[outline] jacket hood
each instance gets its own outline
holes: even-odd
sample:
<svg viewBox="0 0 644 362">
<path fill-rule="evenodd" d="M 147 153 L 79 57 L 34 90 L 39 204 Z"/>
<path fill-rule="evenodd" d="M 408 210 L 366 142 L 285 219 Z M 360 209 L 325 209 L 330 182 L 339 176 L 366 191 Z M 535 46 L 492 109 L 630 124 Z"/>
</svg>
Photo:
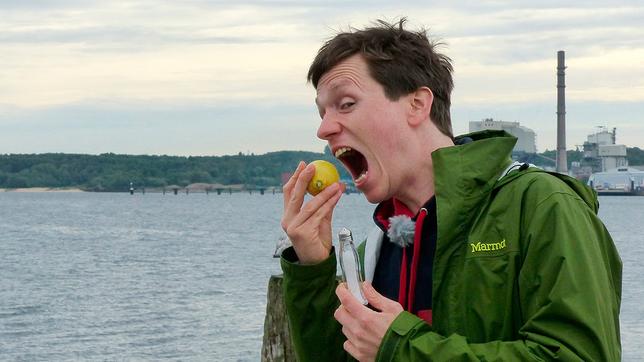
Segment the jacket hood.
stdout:
<svg viewBox="0 0 644 362">
<path fill-rule="evenodd" d="M 449 204 L 460 204 L 452 208 L 457 209 L 463 207 L 462 202 L 468 205 L 487 195 L 494 185 L 502 172 L 512 162 L 510 156 L 517 139 L 504 131 L 488 130 L 455 137 L 455 146 L 442 148 L 432 153 L 432 159 L 434 170 L 436 197 L 440 199 L 447 200 Z"/>
<path fill-rule="evenodd" d="M 460 170 L 460 172 L 442 172 L 447 175 L 437 175 L 437 180 L 442 176 L 446 176 L 445 184 L 458 182 L 453 177 L 464 177 L 463 184 L 466 188 L 462 189 L 471 198 L 476 198 L 477 194 L 482 196 L 492 189 L 497 189 L 526 173 L 535 172 L 546 172 L 556 177 L 563 182 L 583 200 L 596 214 L 599 206 L 596 192 L 589 187 L 573 177 L 555 172 L 550 172 L 537 168 L 533 168 L 520 172 L 511 172 L 497 181 L 506 166 L 511 164 L 511 153 L 517 139 L 505 131 L 487 130 L 463 135 L 455 138 L 456 147 L 460 150 L 449 150 L 453 153 L 437 154 L 447 159 L 454 155 L 460 155 L 460 161 L 457 166 L 451 161 L 450 168 Z"/>
<path fill-rule="evenodd" d="M 555 172 L 546 171 L 536 168 L 530 168 L 524 171 L 511 172 L 498 181 L 494 188 L 496 190 L 502 187 L 508 183 L 521 176 L 533 172 L 546 172 L 556 177 L 563 182 L 586 203 L 595 214 L 597 214 L 599 208 L 599 204 L 596 191 L 584 184 L 580 181 L 570 176 Z"/>
<path fill-rule="evenodd" d="M 512 163 L 510 155 L 517 139 L 504 131 L 487 130 L 455 137 L 455 146 L 440 148 L 432 153 L 432 159 L 434 170 L 435 193 L 437 208 L 439 241 L 436 246 L 436 253 L 447 255 L 459 252 L 457 243 L 441 242 L 445 240 L 459 240 L 460 236 L 469 233 L 470 221 L 478 212 L 483 200 L 489 196 L 500 175 Z M 436 280 L 439 285 L 442 279 L 442 275 L 435 275 Z"/>
</svg>

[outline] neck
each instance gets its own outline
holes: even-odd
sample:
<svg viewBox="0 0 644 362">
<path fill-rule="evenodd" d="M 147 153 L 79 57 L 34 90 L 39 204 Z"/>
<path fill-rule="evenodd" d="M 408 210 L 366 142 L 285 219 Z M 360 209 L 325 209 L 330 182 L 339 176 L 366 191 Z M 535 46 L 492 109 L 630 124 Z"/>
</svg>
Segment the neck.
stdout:
<svg viewBox="0 0 644 362">
<path fill-rule="evenodd" d="M 408 176 L 404 184 L 404 189 L 396 195 L 394 197 L 407 206 L 410 210 L 416 214 L 420 211 L 421 207 L 435 194 L 434 178 L 434 169 L 431 154 L 438 149 L 446 147 L 454 146 L 453 141 L 448 137 L 442 134 L 436 128 L 435 132 L 432 132 L 426 141 L 422 143 L 422 151 L 418 153 L 418 157 L 416 162 L 410 162 L 411 168 Z"/>
<path fill-rule="evenodd" d="M 430 173 L 419 173 L 415 181 L 415 185 L 410 184 L 405 191 L 409 191 L 396 196 L 394 196 L 415 214 L 417 214 L 421 208 L 435 193 L 434 186 L 433 170 L 429 169 Z"/>
</svg>

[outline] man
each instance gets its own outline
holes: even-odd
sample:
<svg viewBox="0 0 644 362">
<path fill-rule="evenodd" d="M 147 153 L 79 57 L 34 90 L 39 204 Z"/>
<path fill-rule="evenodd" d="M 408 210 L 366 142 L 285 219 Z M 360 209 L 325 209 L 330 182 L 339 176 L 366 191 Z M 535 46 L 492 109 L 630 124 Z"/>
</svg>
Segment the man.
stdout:
<svg viewBox="0 0 644 362">
<path fill-rule="evenodd" d="M 481 132 L 453 139 L 449 112 L 452 84 L 450 59 L 436 52 L 423 31 L 415 32 L 404 30 L 404 19 L 394 25 L 381 22 L 370 28 L 339 34 L 322 46 L 307 75 L 317 91 L 316 103 L 322 120 L 317 134 L 353 175 L 355 184 L 371 203 L 379 203 L 373 215 L 378 228 L 360 248 L 366 282 L 363 287 L 370 306 L 361 305 L 345 286 L 336 283 L 336 260 L 332 243 L 331 218 L 344 186 L 335 183 L 306 203 L 303 195 L 315 169 L 301 162 L 285 187 L 282 226 L 294 245 L 283 253 L 284 289 L 293 342 L 300 361 L 337 361 L 355 358 L 361 361 L 579 360 L 612 361 L 620 360 L 619 309 L 621 290 L 621 262 L 608 232 L 596 216 L 598 204 L 595 193 L 570 177 L 548 173 L 526 164 L 512 164 L 510 154 L 516 139 L 501 131 Z"/>
</svg>

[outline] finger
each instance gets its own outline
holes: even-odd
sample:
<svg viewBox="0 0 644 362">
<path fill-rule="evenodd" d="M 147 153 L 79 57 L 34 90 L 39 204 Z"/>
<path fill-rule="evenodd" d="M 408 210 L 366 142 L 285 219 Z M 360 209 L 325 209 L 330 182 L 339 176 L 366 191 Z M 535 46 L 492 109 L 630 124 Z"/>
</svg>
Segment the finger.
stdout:
<svg viewBox="0 0 644 362">
<path fill-rule="evenodd" d="M 349 324 L 351 320 L 351 316 L 347 313 L 345 308 L 341 305 L 335 310 L 334 314 L 334 318 L 343 326 L 347 325 Z"/>
<path fill-rule="evenodd" d="M 344 183 L 338 182 L 340 188 L 339 193 L 337 196 L 337 200 L 331 205 L 331 212 L 323 213 L 324 215 L 324 220 L 329 222 L 330 223 L 331 223 L 333 214 L 333 212 L 332 212 L 335 208 L 339 200 L 344 193 L 346 189 L 346 185 Z"/>
<path fill-rule="evenodd" d="M 307 186 L 315 171 L 315 165 L 309 164 L 300 172 L 292 189 L 289 194 L 287 199 L 285 194 L 285 206 L 284 217 L 287 219 L 292 219 L 299 213 L 302 206 Z"/>
<path fill-rule="evenodd" d="M 340 185 L 332 184 L 330 187 L 329 193 L 331 194 L 330 198 L 321 205 L 318 209 L 311 217 L 317 220 L 318 222 L 322 220 L 327 220 L 331 221 L 334 210 L 343 194 Z M 335 195 L 333 193 L 335 189 Z"/>
<path fill-rule="evenodd" d="M 399 303 L 388 298 L 384 296 L 377 292 L 369 282 L 363 282 L 363 291 L 370 305 L 383 312 L 395 312 L 402 308 Z"/>
<path fill-rule="evenodd" d="M 284 210 L 286 210 L 288 200 L 290 200 L 290 198 L 291 192 L 295 184 L 295 183 L 301 172 L 305 167 L 307 165 L 302 161 L 300 161 L 296 169 L 285 185 L 283 187 Z"/>
<path fill-rule="evenodd" d="M 335 206 L 339 200 L 342 194 L 338 192 L 338 187 L 337 183 L 334 183 L 310 200 L 293 218 L 292 224 L 298 226 L 304 224 L 310 219 L 318 223 L 326 217 L 330 217 Z"/>
<path fill-rule="evenodd" d="M 350 340 L 348 340 L 344 342 L 343 346 L 344 350 L 357 360 L 360 360 L 360 357 L 358 349 L 352 344 Z"/>
<path fill-rule="evenodd" d="M 365 306 L 355 297 L 351 293 L 347 288 L 345 283 L 341 283 L 336 289 L 336 294 L 342 305 L 349 314 L 354 318 L 360 320 L 364 319 L 365 313 L 371 313 L 372 311 Z"/>
<path fill-rule="evenodd" d="M 355 336 L 354 335 L 347 326 L 343 326 L 342 328 L 342 332 L 348 340 L 355 340 Z"/>
<path fill-rule="evenodd" d="M 381 311 L 387 307 L 386 298 L 376 291 L 373 287 L 369 282 L 363 282 L 363 291 L 367 300 L 369 304 Z"/>
</svg>

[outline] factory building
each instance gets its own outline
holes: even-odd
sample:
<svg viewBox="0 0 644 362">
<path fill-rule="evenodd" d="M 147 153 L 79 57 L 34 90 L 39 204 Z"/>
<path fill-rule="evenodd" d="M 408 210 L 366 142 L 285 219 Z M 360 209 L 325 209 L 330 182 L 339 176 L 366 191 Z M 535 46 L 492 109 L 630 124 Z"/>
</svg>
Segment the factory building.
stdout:
<svg viewBox="0 0 644 362">
<path fill-rule="evenodd" d="M 583 143 L 584 155 L 584 159 L 581 166 L 585 166 L 590 173 L 599 172 L 603 172 L 617 168 L 628 167 L 626 145 L 616 144 L 616 131 L 615 127 L 610 133 L 606 127 L 599 127 L 599 131 L 593 134 L 587 136 L 587 141 Z"/>
<path fill-rule="evenodd" d="M 473 132 L 485 130 L 503 130 L 518 138 L 517 142 L 513 150 L 515 152 L 521 152 L 533 154 L 537 152 L 536 143 L 536 135 L 534 131 L 526 127 L 522 126 L 517 122 L 496 121 L 491 118 L 487 118 L 481 121 L 469 121 L 469 131 Z"/>
</svg>

